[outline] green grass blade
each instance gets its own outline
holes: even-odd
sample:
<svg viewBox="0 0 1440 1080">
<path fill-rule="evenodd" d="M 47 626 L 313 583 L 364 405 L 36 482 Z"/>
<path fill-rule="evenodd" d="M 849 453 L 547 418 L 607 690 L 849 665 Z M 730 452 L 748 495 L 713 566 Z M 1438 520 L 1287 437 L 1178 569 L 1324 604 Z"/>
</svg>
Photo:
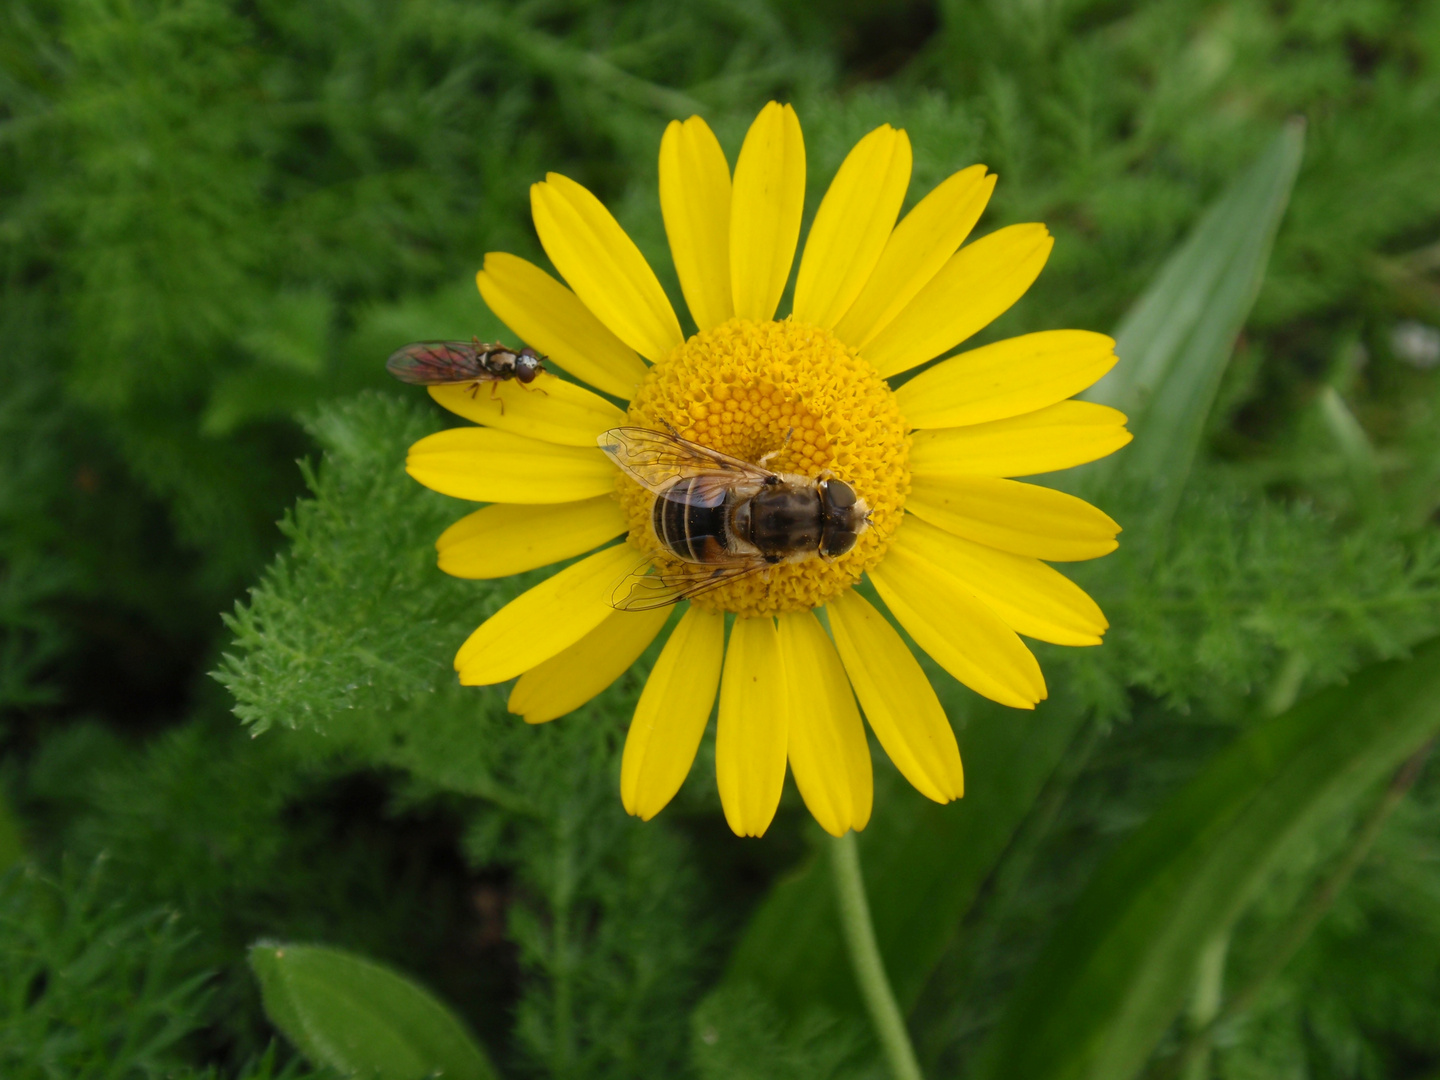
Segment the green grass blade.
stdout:
<svg viewBox="0 0 1440 1080">
<path fill-rule="evenodd" d="M 260 985 L 266 1014 L 312 1064 L 349 1075 L 386 1080 L 420 1080 L 433 1075 L 451 1080 L 498 1080 L 498 1073 L 458 1019 L 430 993 L 403 976 L 373 962 L 334 948 L 260 942 L 250 948 L 249 962 Z"/>
<path fill-rule="evenodd" d="M 1121 362 L 1084 397 L 1126 411 L 1136 440 L 1100 475 L 1114 475 L 1153 488 L 1156 518 L 1147 525 L 1167 522 L 1182 490 L 1236 340 L 1260 289 L 1278 226 L 1286 208 L 1303 152 L 1304 123 L 1292 120 L 1204 214 L 1184 244 L 1174 252 L 1116 330 L 1116 350 Z"/>
<path fill-rule="evenodd" d="M 1417 649 L 1411 661 L 1380 664 L 1363 671 L 1344 686 L 1324 691 L 1255 728 L 1222 753 L 1118 849 L 1095 876 L 1018 987 L 981 1055 L 974 1080 L 1123 1080 L 1135 1076 L 1193 989 L 1203 948 L 1236 921 L 1284 853 L 1339 814 L 1356 811 L 1379 783 L 1440 730 L 1440 638 Z"/>
</svg>

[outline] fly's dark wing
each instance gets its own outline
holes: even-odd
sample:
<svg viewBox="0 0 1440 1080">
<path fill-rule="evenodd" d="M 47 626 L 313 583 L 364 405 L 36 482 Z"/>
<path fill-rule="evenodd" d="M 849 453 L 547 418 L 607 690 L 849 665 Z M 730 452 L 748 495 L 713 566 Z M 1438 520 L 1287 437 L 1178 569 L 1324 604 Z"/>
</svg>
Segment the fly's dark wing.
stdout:
<svg viewBox="0 0 1440 1080">
<path fill-rule="evenodd" d="M 660 495 L 679 480 L 704 477 L 718 485 L 734 486 L 740 480 L 761 484 L 771 481 L 775 474 L 756 465 L 667 433 L 639 427 L 618 427 L 604 432 L 597 439 L 597 444 L 621 469 L 647 489 Z"/>
<path fill-rule="evenodd" d="M 646 572 L 649 562 L 648 557 L 640 566 L 620 580 L 612 591 L 611 603 L 615 609 L 627 611 L 642 611 L 658 609 L 708 592 L 766 569 L 770 564 L 762 559 L 751 558 L 718 566 L 708 565 L 693 573 L 676 573 Z"/>
<path fill-rule="evenodd" d="M 407 345 L 393 353 L 387 361 L 386 366 L 391 375 L 403 382 L 414 385 L 438 385 L 469 382 L 492 378 L 483 365 L 482 356 L 471 343 L 453 342 L 420 342 Z"/>
</svg>

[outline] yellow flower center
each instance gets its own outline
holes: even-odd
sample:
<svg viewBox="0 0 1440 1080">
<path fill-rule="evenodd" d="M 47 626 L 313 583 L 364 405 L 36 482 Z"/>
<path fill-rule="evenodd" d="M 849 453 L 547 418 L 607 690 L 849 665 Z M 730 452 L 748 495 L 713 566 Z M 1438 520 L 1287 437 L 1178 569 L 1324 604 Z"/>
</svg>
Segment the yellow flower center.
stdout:
<svg viewBox="0 0 1440 1080">
<path fill-rule="evenodd" d="M 775 565 L 693 598 L 698 607 L 750 617 L 817 607 L 857 582 L 865 570 L 879 563 L 900 520 L 910 481 L 908 462 L 910 439 L 890 388 L 866 361 L 827 330 L 790 320 L 758 322 L 736 318 L 695 335 L 651 367 L 627 410 L 630 424 L 663 431 L 668 423 L 683 438 L 753 463 L 773 452 L 764 467 L 809 478 L 832 477 L 848 482 L 871 509 L 870 523 L 849 552 L 830 561 L 818 556 Z M 662 572 L 709 576 L 709 569 L 676 559 L 658 543 L 651 522 L 653 496 L 622 474 L 618 490 L 630 520 L 629 542 L 649 556 Z"/>
</svg>

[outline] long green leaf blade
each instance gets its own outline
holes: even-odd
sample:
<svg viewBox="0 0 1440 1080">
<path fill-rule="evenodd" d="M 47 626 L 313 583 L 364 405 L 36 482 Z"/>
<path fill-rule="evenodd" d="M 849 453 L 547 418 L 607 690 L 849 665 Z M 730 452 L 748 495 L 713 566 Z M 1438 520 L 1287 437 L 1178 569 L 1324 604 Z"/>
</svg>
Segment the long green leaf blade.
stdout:
<svg viewBox="0 0 1440 1080">
<path fill-rule="evenodd" d="M 1303 153 L 1304 127 L 1299 120 L 1288 123 L 1256 160 L 1204 214 L 1184 244 L 1171 257 L 1116 330 L 1117 366 L 1084 396 L 1128 413 L 1135 442 L 1098 472 L 1145 484 L 1154 491 L 1157 522 L 1168 520 L 1181 493 L 1235 342 L 1256 299 Z"/>
<path fill-rule="evenodd" d="M 416 1080 L 441 1075 L 447 1080 L 498 1080 L 499 1075 L 459 1020 L 430 993 L 398 973 L 361 957 L 333 948 L 260 942 L 250 948 L 249 962 L 258 981 L 267 1015 L 314 1066 L 328 1066 L 342 1074 L 382 1080 Z"/>
<path fill-rule="evenodd" d="M 1236 921 L 1286 850 L 1336 815 L 1356 808 L 1382 780 L 1440 730 L 1440 638 L 1420 647 L 1410 661 L 1384 663 L 1363 671 L 1347 685 L 1322 692 L 1252 730 L 1216 758 L 1116 852 L 1098 872 L 1021 983 L 981 1055 L 976 1080 L 1126 1080 L 1137 1073 L 1192 989 L 1202 948 Z"/>
</svg>

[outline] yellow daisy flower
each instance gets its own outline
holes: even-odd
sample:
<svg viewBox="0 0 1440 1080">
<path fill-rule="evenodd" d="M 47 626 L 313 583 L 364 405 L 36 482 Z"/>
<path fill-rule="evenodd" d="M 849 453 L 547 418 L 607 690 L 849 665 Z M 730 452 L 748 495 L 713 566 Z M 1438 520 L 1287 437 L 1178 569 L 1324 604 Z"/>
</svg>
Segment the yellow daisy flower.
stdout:
<svg viewBox="0 0 1440 1080">
<path fill-rule="evenodd" d="M 800 261 L 791 315 L 776 319 L 800 233 L 806 168 L 801 128 L 792 107 L 769 103 L 749 130 L 732 173 L 717 139 L 700 117 L 669 124 L 659 150 L 660 203 L 675 267 L 698 332 L 687 339 L 657 276 L 615 219 L 584 186 L 553 172 L 531 189 L 534 224 L 547 255 L 568 286 L 513 254 L 488 253 L 477 283 L 487 305 L 520 339 L 590 386 L 630 404 L 625 412 L 600 395 L 546 373 L 529 385 L 431 387 L 439 404 L 480 425 L 435 433 L 412 446 L 406 469 L 426 487 L 487 505 L 454 524 L 437 541 L 440 569 L 463 578 L 498 578 L 592 552 L 507 604 L 472 633 L 454 659 L 462 684 L 491 685 L 517 678 L 508 708 L 536 724 L 578 708 L 627 670 L 666 625 L 669 609 L 624 612 L 611 605 L 615 586 L 643 555 L 663 571 L 685 570 L 655 539 L 648 495 L 596 447 L 602 432 L 624 425 L 660 430 L 780 472 L 844 479 L 871 507 L 870 524 L 847 555 L 785 563 L 694 597 L 668 638 L 638 702 L 625 747 L 620 790 L 626 811 L 648 820 L 670 801 L 688 773 L 719 693 L 716 772 L 724 814 L 737 835 L 761 836 L 774 816 L 788 763 L 807 807 L 831 835 L 865 827 L 872 808 L 872 771 L 860 710 L 897 768 L 925 795 L 942 803 L 963 794 L 962 763 L 950 724 L 919 664 L 889 620 L 853 588 L 866 573 L 891 615 L 939 665 L 988 699 L 1028 709 L 1047 696 L 1043 675 L 1020 635 L 1067 645 L 1097 645 L 1108 624 L 1094 601 L 1046 562 L 1092 559 L 1116 548 L 1117 523 L 1077 497 L 1015 480 L 1107 456 L 1130 440 L 1119 411 L 1071 399 L 1115 364 L 1111 338 L 1067 329 L 1028 334 L 954 355 L 894 389 L 886 381 L 946 353 L 1006 311 L 1040 274 L 1053 242 L 1042 224 L 1011 225 L 962 247 L 996 181 L 978 164 L 950 176 L 897 222 L 911 174 L 907 133 L 884 125 L 863 138 L 845 159 L 818 209 Z"/>
</svg>

